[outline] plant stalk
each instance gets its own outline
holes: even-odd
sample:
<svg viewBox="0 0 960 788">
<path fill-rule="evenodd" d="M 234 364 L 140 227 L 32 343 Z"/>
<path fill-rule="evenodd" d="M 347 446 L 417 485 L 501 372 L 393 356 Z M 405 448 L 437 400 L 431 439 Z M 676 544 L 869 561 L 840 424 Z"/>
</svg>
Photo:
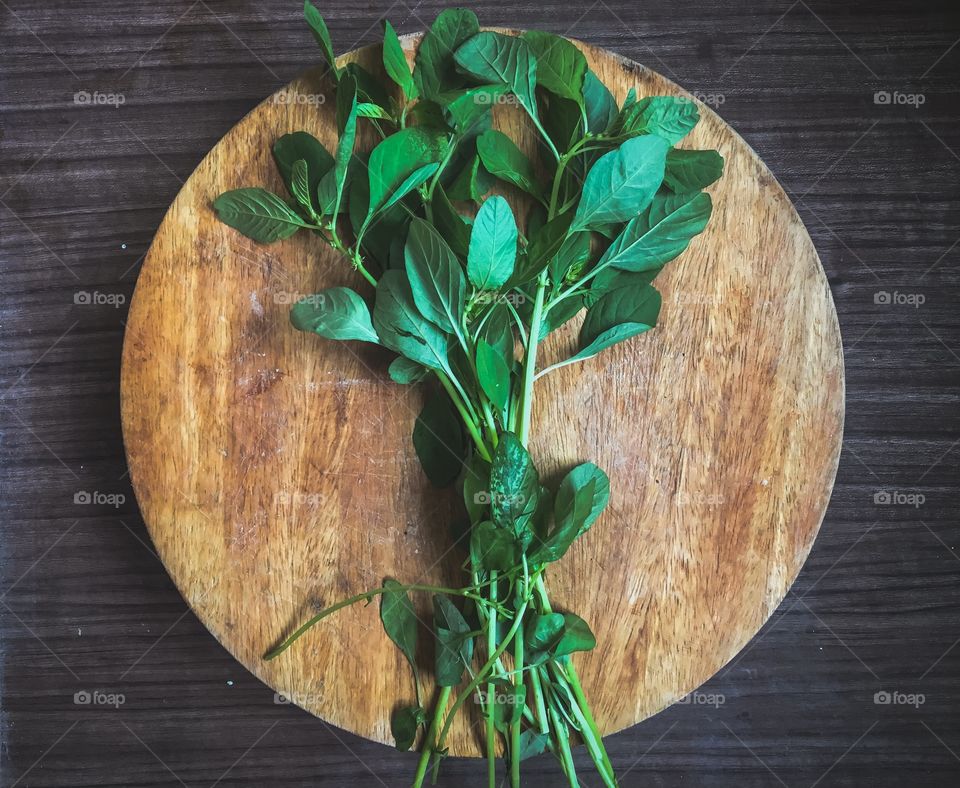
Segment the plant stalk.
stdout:
<svg viewBox="0 0 960 788">
<path fill-rule="evenodd" d="M 441 688 L 435 708 L 431 724 L 426 734 L 412 788 L 420 788 L 427 773 L 436 738 L 437 731 L 441 719 L 448 703 L 452 688 L 448 686 Z"/>
<path fill-rule="evenodd" d="M 546 284 L 546 273 L 544 270 L 538 280 L 537 289 L 535 298 L 528 344 L 524 360 L 524 372 L 522 396 L 522 408 L 518 436 L 522 444 L 526 447 L 528 443 L 533 401 L 533 392 L 537 354 L 540 332 L 544 314 L 544 303 Z"/>
<path fill-rule="evenodd" d="M 495 685 L 489 681 L 486 688 L 487 695 L 486 714 L 486 736 L 488 779 L 488 788 L 496 788 L 496 735 L 493 697 L 495 693 Z M 496 609 L 492 608 L 489 613 L 487 623 L 487 654 L 492 655 L 496 650 L 496 634 L 497 616 Z M 492 582 L 489 589 L 489 595 L 492 602 L 497 602 L 497 571 L 491 571 L 491 578 Z"/>
</svg>

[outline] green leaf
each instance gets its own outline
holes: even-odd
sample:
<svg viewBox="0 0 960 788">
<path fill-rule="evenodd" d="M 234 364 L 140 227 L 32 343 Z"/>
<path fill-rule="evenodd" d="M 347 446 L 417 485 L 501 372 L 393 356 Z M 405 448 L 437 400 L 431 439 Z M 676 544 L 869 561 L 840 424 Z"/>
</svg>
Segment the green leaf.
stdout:
<svg viewBox="0 0 960 788">
<path fill-rule="evenodd" d="M 497 409 L 503 411 L 506 407 L 509 399 L 511 374 L 515 361 L 515 340 L 512 328 L 512 320 L 506 305 L 498 303 L 493 305 L 477 338 L 476 349 L 476 365 L 481 388 Z"/>
<path fill-rule="evenodd" d="M 391 379 L 396 383 L 406 385 L 420 382 L 428 376 L 429 372 L 425 367 L 402 356 L 398 356 L 391 363 L 388 368 L 388 373 Z"/>
<path fill-rule="evenodd" d="M 508 529 L 499 527 L 489 520 L 485 520 L 474 525 L 471 529 L 471 561 L 473 566 L 488 571 L 506 571 L 515 567 L 519 562 L 517 542 L 512 532 Z M 489 498 L 489 493 L 485 493 L 485 500 Z"/>
<path fill-rule="evenodd" d="M 559 560 L 567 551 L 575 539 L 587 531 L 605 507 L 609 499 L 609 480 L 603 471 L 591 463 L 586 463 L 572 470 L 561 483 L 554 501 L 554 527 L 531 554 L 530 561 L 536 565 Z"/>
<path fill-rule="evenodd" d="M 567 236 L 549 264 L 549 274 L 552 281 L 558 283 L 570 272 L 572 278 L 578 275 L 589 258 L 591 251 L 591 234 L 586 232 L 578 232 Z"/>
<path fill-rule="evenodd" d="M 334 287 L 310 296 L 294 305 L 290 314 L 291 323 L 301 331 L 312 332 L 329 339 L 346 340 L 360 340 L 375 343 L 379 342 L 377 335 L 373 328 L 368 307 L 361 297 L 351 289 L 344 287 Z"/>
<path fill-rule="evenodd" d="M 344 75 L 349 76 L 356 81 L 358 102 L 370 103 L 375 104 L 383 108 L 389 108 L 391 104 L 391 98 L 387 92 L 385 83 L 380 75 L 374 76 L 355 60 L 346 64 L 342 70 L 341 80 Z"/>
<path fill-rule="evenodd" d="M 389 197 L 379 210 L 386 210 L 430 179 L 439 168 L 439 163 L 434 162 L 420 167 L 407 176 L 404 180 Z"/>
<path fill-rule="evenodd" d="M 474 153 L 449 183 L 447 192 L 450 199 L 480 202 L 484 196 L 494 186 L 494 178 L 483 165 L 478 154 Z"/>
<path fill-rule="evenodd" d="M 658 194 L 647 210 L 631 220 L 608 248 L 597 264 L 601 267 L 608 266 L 634 272 L 660 268 L 681 254 L 687 247 L 692 238 L 704 230 L 711 214 L 712 204 L 709 194 L 700 192 L 675 195 Z"/>
<path fill-rule="evenodd" d="M 562 635 L 565 622 L 564 617 L 561 613 L 552 612 L 543 614 L 534 614 L 526 624 L 524 641 L 527 649 L 530 653 L 527 657 L 531 665 L 535 662 L 529 659 L 533 654 L 546 653 L 557 643 Z"/>
<path fill-rule="evenodd" d="M 541 755 L 546 751 L 550 736 L 546 733 L 541 733 L 533 729 L 527 729 L 521 732 L 520 739 L 520 743 L 519 758 L 521 762 L 528 759 Z"/>
<path fill-rule="evenodd" d="M 699 120 L 699 113 L 695 104 L 692 100 L 681 97 L 667 96 L 654 96 L 641 99 L 635 103 L 628 105 L 621 111 L 611 130 L 612 135 L 628 135 L 655 134 L 665 139 L 672 144 L 676 144 L 692 130 Z"/>
<path fill-rule="evenodd" d="M 662 269 L 652 269 L 640 272 L 631 272 L 605 267 L 590 281 L 590 290 L 583 299 L 587 307 L 591 306 L 604 294 L 620 287 L 629 286 L 639 286 L 649 284 L 655 279 Z"/>
<path fill-rule="evenodd" d="M 404 273 L 396 270 L 388 270 L 379 279 L 376 290 L 376 300 L 372 318 L 375 330 L 383 345 L 418 363 L 431 369 L 449 372 L 449 337 L 433 324 L 424 320 L 415 306 L 410 286 Z"/>
<path fill-rule="evenodd" d="M 418 91 L 413 79 L 404 51 L 395 30 L 388 20 L 384 20 L 383 60 L 385 70 L 392 80 L 401 88 L 408 99 L 417 99 Z"/>
<path fill-rule="evenodd" d="M 532 234 L 525 258 L 518 265 L 508 285 L 519 285 L 533 280 L 545 269 L 567 240 L 573 215 L 568 212 L 555 217 L 545 224 Z"/>
<path fill-rule="evenodd" d="M 313 220 L 319 221 L 319 217 L 316 213 L 313 207 L 313 199 L 311 195 L 309 184 L 310 177 L 308 171 L 308 167 L 305 160 L 298 160 L 293 166 L 289 188 L 291 194 Z"/>
<path fill-rule="evenodd" d="M 438 184 L 432 199 L 433 217 L 434 226 L 458 257 L 465 260 L 468 254 L 470 234 L 470 227 L 451 204 L 444 189 Z"/>
<path fill-rule="evenodd" d="M 333 212 L 337 207 L 337 187 L 336 174 L 332 168 L 321 178 L 316 191 L 318 204 L 321 215 L 333 217 Z M 343 211 L 343 206 L 340 206 L 340 210 Z"/>
<path fill-rule="evenodd" d="M 596 639 L 589 627 L 584 620 L 572 613 L 564 613 L 564 630 L 561 638 L 553 650 L 553 657 L 558 658 L 579 651 L 590 651 L 596 646 Z"/>
<path fill-rule="evenodd" d="M 483 118 L 489 115 L 492 106 L 498 102 L 507 89 L 505 85 L 499 84 L 481 86 L 460 91 L 444 94 L 438 98 L 443 108 L 443 114 L 450 124 L 462 135 L 467 135 L 478 123 Z"/>
<path fill-rule="evenodd" d="M 587 489 L 592 482 L 591 496 L 586 496 L 589 501 L 589 509 L 579 526 L 577 536 L 584 534 L 600 515 L 608 503 L 610 491 L 609 479 L 603 470 L 592 463 L 584 463 L 574 468 L 565 476 L 558 489 L 554 504 L 555 522 L 560 523 L 572 512 L 576 509 L 576 497 L 578 492 Z"/>
<path fill-rule="evenodd" d="M 489 314 L 479 336 L 495 349 L 502 359 L 507 367 L 512 369 L 515 362 L 515 338 L 513 332 L 513 321 L 508 307 L 501 301 L 492 306 Z"/>
<path fill-rule="evenodd" d="M 339 212 L 342 201 L 350 163 L 353 156 L 353 152 L 356 135 L 357 103 L 357 89 L 355 79 L 348 75 L 341 82 L 337 92 L 338 109 L 341 105 L 341 97 L 346 96 L 345 102 L 348 108 L 334 158 L 335 162 L 333 172 L 333 190 L 336 194 L 331 215 L 335 217 Z M 326 188 L 325 195 L 329 194 L 330 189 Z"/>
<path fill-rule="evenodd" d="M 478 454 L 474 453 L 467 464 L 463 482 L 463 499 L 471 524 L 476 524 L 482 519 L 489 502 L 490 463 L 485 460 Z"/>
<path fill-rule="evenodd" d="M 573 101 L 582 106 L 584 102 L 584 82 L 588 68 L 585 57 L 577 47 L 567 39 L 547 32 L 535 31 L 525 31 L 522 36 L 533 52 L 536 59 L 536 83 L 556 96 Z"/>
<path fill-rule="evenodd" d="M 392 201 L 399 199 L 396 192 L 402 192 L 401 197 L 426 180 L 436 168 L 425 173 L 424 167 L 440 161 L 443 155 L 445 141 L 434 132 L 418 127 L 409 127 L 385 138 L 371 152 L 368 165 L 370 198 L 368 216 L 373 214 Z"/>
<path fill-rule="evenodd" d="M 360 117 L 388 120 L 392 121 L 392 118 L 388 111 L 376 104 L 371 102 L 363 102 L 357 104 L 357 116 Z"/>
<path fill-rule="evenodd" d="M 411 223 L 405 247 L 406 271 L 416 306 L 424 317 L 445 332 L 463 338 L 462 324 L 464 313 L 466 283 L 462 268 L 454 253 L 433 226 L 423 219 L 415 218 Z"/>
<path fill-rule="evenodd" d="M 477 138 L 477 150 L 484 167 L 493 175 L 538 198 L 542 195 L 531 162 L 509 137 L 501 132 L 492 129 L 486 131 Z"/>
<path fill-rule="evenodd" d="M 319 140 L 306 132 L 299 131 L 281 136 L 274 144 L 272 151 L 276 165 L 288 189 L 292 195 L 293 171 L 297 161 L 302 160 L 306 162 L 308 174 L 308 189 L 311 199 L 315 199 L 321 178 L 333 169 L 334 159 Z M 322 204 L 318 202 L 312 204 L 319 209 Z"/>
<path fill-rule="evenodd" d="M 400 707 L 394 710 L 391 716 L 391 732 L 395 740 L 395 747 L 401 751 L 406 751 L 411 748 L 415 740 L 418 729 L 425 721 L 425 713 L 419 706 L 415 705 L 410 707 Z"/>
<path fill-rule="evenodd" d="M 490 506 L 492 519 L 497 526 L 511 529 L 524 548 L 529 544 L 533 536 L 528 525 L 530 518 L 536 509 L 539 498 L 539 475 L 527 450 L 514 433 L 504 431 L 501 435 L 492 464 L 490 482 Z"/>
<path fill-rule="evenodd" d="M 607 293 L 588 309 L 580 332 L 579 343 L 581 350 L 569 360 L 581 360 L 589 358 L 606 348 L 649 330 L 655 325 L 661 303 L 660 294 L 650 285 L 620 287 Z"/>
<path fill-rule="evenodd" d="M 529 665 L 539 665 L 550 659 L 557 659 L 577 651 L 591 650 L 596 644 L 595 638 L 589 627 L 581 618 L 571 613 L 549 613 L 532 616 L 526 632 L 525 643 L 527 649 L 526 660 Z"/>
<path fill-rule="evenodd" d="M 307 0 L 304 5 L 304 13 L 306 20 L 321 51 L 335 81 L 339 79 L 340 71 L 336 65 L 334 52 L 330 35 L 321 13 Z"/>
<path fill-rule="evenodd" d="M 300 228 L 307 226 L 302 218 L 277 195 L 259 188 L 243 188 L 222 193 L 212 204 L 220 220 L 253 240 L 263 243 L 270 243 L 290 237 Z"/>
<path fill-rule="evenodd" d="M 669 144 L 659 136 L 651 135 L 627 140 L 617 149 L 602 156 L 588 172 L 579 204 L 571 228 L 581 230 L 609 223 L 626 221 L 647 207 L 656 193 L 663 179 L 665 162 Z"/>
<path fill-rule="evenodd" d="M 504 686 L 498 686 L 493 701 L 494 724 L 497 730 L 504 734 L 521 719 L 526 697 L 526 687 L 523 683 Z"/>
<path fill-rule="evenodd" d="M 415 423 L 413 434 L 413 443 L 422 467 L 430 482 L 437 487 L 446 487 L 453 483 L 459 475 L 462 466 L 465 449 L 463 432 L 458 415 L 447 395 L 439 391 L 431 391 Z"/>
<path fill-rule="evenodd" d="M 698 191 L 707 187 L 722 176 L 724 164 L 723 158 L 716 150 L 683 150 L 673 149 L 666 155 L 666 168 L 663 181 L 666 186 L 676 193 Z"/>
<path fill-rule="evenodd" d="M 541 564 L 559 560 L 566 552 L 575 539 L 589 514 L 594 495 L 595 484 L 594 480 L 588 480 L 584 487 L 577 489 L 563 505 L 555 501 L 555 526 L 531 554 L 530 559 L 533 564 Z"/>
<path fill-rule="evenodd" d="M 437 594 L 434 598 L 434 629 L 436 638 L 435 669 L 437 686 L 450 687 L 458 685 L 461 681 L 466 667 L 471 663 L 473 654 L 473 638 L 470 634 L 471 628 L 455 605 L 445 595 Z"/>
<path fill-rule="evenodd" d="M 515 219 L 508 202 L 502 196 L 494 195 L 482 203 L 475 219 L 470 239 L 467 267 L 467 274 L 472 284 L 482 290 L 496 290 L 508 280 L 513 272 L 516 260 L 518 233 Z"/>
<path fill-rule="evenodd" d="M 506 407 L 510 393 L 510 379 L 511 369 L 505 363 L 499 352 L 482 338 L 477 344 L 476 353 L 477 374 L 481 388 L 497 411 L 503 411 Z"/>
<path fill-rule="evenodd" d="M 565 154 L 583 135 L 583 111 L 580 105 L 574 101 L 555 96 L 550 99 L 545 108 L 541 108 L 541 115 L 544 127 L 559 151 Z M 580 166 L 580 158 L 576 157 L 567 165 L 568 172 L 575 166 Z"/>
<path fill-rule="evenodd" d="M 585 302 L 583 297 L 574 295 L 565 298 L 551 308 L 548 312 L 541 326 L 540 341 L 544 340 L 551 333 L 569 321 L 583 309 Z"/>
<path fill-rule="evenodd" d="M 380 617 L 385 632 L 406 658 L 416 675 L 415 655 L 417 635 L 417 619 L 410 599 L 406 591 L 396 580 L 388 578 L 384 582 L 384 591 L 381 596 Z"/>
<path fill-rule="evenodd" d="M 445 91 L 462 86 L 462 79 L 455 72 L 454 51 L 479 31 L 479 23 L 474 12 L 464 9 L 448 9 L 441 12 L 421 41 L 417 54 L 413 77 L 421 95 L 429 100 L 435 98 Z"/>
<path fill-rule="evenodd" d="M 603 83 L 592 70 L 588 70 L 584 82 L 584 101 L 588 124 L 588 129 L 591 133 L 600 134 L 606 131 L 617 117 L 618 111 L 615 99 Z"/>
<path fill-rule="evenodd" d="M 538 118 L 535 95 L 537 62 L 527 42 L 519 38 L 490 31 L 484 31 L 476 34 L 458 48 L 455 54 L 455 60 L 458 67 L 482 82 L 503 84 L 516 96 L 518 101 L 534 119 Z"/>
</svg>

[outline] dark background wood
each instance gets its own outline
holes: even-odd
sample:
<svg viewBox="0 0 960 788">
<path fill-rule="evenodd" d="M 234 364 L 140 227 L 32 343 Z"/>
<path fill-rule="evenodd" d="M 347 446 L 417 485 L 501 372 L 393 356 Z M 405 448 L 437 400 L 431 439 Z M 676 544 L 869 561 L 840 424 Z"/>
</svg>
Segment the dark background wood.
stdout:
<svg viewBox="0 0 960 788">
<path fill-rule="evenodd" d="M 248 109 L 318 59 L 296 2 L 0 1 L 2 140 L 0 219 L 3 302 L 0 314 L 0 470 L 3 532 L 0 536 L 0 783 L 6 786 L 405 785 L 415 758 L 338 731 L 275 698 L 220 647 L 189 611 L 154 554 L 128 484 L 118 417 L 118 375 L 124 316 L 143 255 L 168 204 L 201 157 Z M 794 198 L 823 258 L 837 304 L 846 352 L 848 405 L 845 442 L 835 493 L 817 543 L 793 591 L 747 649 L 701 690 L 724 702 L 680 704 L 607 741 L 623 786 L 831 786 L 956 785 L 960 776 L 960 569 L 958 513 L 960 332 L 957 310 L 960 227 L 960 15 L 955 2 L 693 2 L 586 0 L 582 3 L 472 3 L 484 24 L 548 29 L 598 44 L 647 64 L 718 104 L 719 111 L 759 152 Z M 405 33 L 428 25 L 439 2 L 324 6 L 338 51 L 373 41 L 384 13 Z M 443 785 L 482 785 L 478 762 L 450 761 Z M 560 772 L 548 757 L 528 763 L 528 786 L 558 785 Z M 123 706 L 77 705 L 75 692 L 123 693 Z M 875 104 L 880 90 L 922 95 L 921 106 Z M 122 106 L 75 103 L 77 92 L 123 95 Z M 877 692 L 923 695 L 923 703 L 876 703 Z M 81 491 L 125 496 L 119 503 L 75 503 Z M 880 491 L 924 497 L 914 504 L 876 504 Z M 124 304 L 77 304 L 81 291 Z M 582 756 L 584 785 L 598 783 Z"/>
</svg>

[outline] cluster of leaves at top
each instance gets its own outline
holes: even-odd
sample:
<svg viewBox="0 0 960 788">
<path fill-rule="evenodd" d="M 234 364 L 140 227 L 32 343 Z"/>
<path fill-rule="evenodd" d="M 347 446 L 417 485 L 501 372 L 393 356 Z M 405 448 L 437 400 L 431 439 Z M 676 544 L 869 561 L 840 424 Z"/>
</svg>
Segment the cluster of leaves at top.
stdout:
<svg viewBox="0 0 960 788">
<path fill-rule="evenodd" d="M 552 611 L 543 575 L 598 518 L 609 500 L 609 482 L 603 471 L 589 462 L 572 469 L 553 491 L 544 485 L 527 449 L 535 379 L 560 366 L 584 360 L 655 325 L 662 301 L 651 280 L 707 225 L 712 201 L 704 189 L 720 177 L 724 162 L 717 152 L 674 148 L 700 119 L 693 100 L 629 93 L 620 106 L 571 41 L 535 30 L 516 36 L 481 30 L 471 10 L 444 10 L 421 41 L 412 72 L 394 29 L 385 22 L 382 65 L 397 87 L 393 91 L 355 62 L 337 66 L 326 24 L 308 1 L 305 16 L 322 50 L 336 94 L 337 148 L 332 154 L 306 131 L 285 135 L 272 148 L 289 199 L 255 187 L 229 191 L 213 203 L 222 220 L 249 237 L 268 244 L 308 229 L 342 253 L 375 290 L 370 298 L 344 286 L 328 289 L 295 305 L 290 316 L 295 327 L 331 339 L 377 343 L 398 353 L 388 372 L 399 384 L 433 380 L 412 437 L 426 474 L 438 486 L 460 483 L 470 526 L 460 534 L 469 544 L 469 585 L 456 590 L 388 582 L 320 612 L 267 656 L 273 659 L 323 617 L 349 604 L 381 596 L 381 621 L 414 670 L 417 703 L 393 710 L 391 724 L 399 748 L 410 748 L 424 727 L 415 787 L 440 764 L 452 719 L 477 689 L 486 721 L 489 785 L 495 785 L 497 737 L 503 735 L 512 786 L 519 785 L 521 760 L 549 749 L 556 755 L 571 785 L 578 785 L 570 748 L 572 735 L 585 743 L 606 786 L 617 782 L 569 654 L 595 646 L 589 626 L 577 615 Z M 433 592 L 436 698 L 424 705 L 415 655 L 418 627 L 410 591 Z M 538 371 L 537 348 L 547 335 L 585 309 L 577 349 L 569 358 Z M 492 109 L 506 102 L 533 127 L 537 137 L 535 162 L 492 124 Z M 367 153 L 355 149 L 360 123 L 369 123 L 380 141 Z M 496 189 L 530 206 L 519 224 L 508 201 Z"/>
</svg>

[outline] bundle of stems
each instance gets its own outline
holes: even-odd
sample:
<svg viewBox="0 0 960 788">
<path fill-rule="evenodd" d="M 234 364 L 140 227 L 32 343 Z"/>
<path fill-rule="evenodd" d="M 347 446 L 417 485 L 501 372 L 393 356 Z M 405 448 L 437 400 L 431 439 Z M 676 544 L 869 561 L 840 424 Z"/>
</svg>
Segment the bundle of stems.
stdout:
<svg viewBox="0 0 960 788">
<path fill-rule="evenodd" d="M 604 785 L 618 783 L 570 655 L 596 647 L 589 625 L 572 611 L 555 612 L 547 595 L 546 572 L 600 517 L 610 497 L 609 479 L 589 461 L 572 468 L 552 490 L 543 482 L 529 450 L 537 379 L 558 368 L 577 363 L 655 327 L 662 302 L 651 280 L 705 228 L 713 206 L 704 188 L 721 176 L 723 161 L 716 152 L 674 148 L 700 119 L 695 102 L 678 97 L 628 95 L 619 106 L 573 43 L 554 35 L 530 31 L 518 37 L 481 30 L 472 11 L 442 11 L 421 43 L 412 71 L 393 28 L 385 22 L 382 61 L 397 90 L 385 92 L 381 80 L 357 64 L 337 65 L 324 19 L 308 2 L 305 16 L 322 50 L 336 96 L 337 146 L 333 154 L 306 131 L 277 139 L 272 152 L 291 199 L 255 187 L 229 191 L 214 201 L 222 221 L 265 244 L 307 229 L 345 256 L 373 292 L 333 287 L 299 301 L 290 312 L 294 327 L 330 339 L 376 343 L 398 353 L 388 372 L 398 384 L 423 384 L 427 396 L 411 436 L 425 473 L 437 487 L 457 483 L 463 492 L 466 584 L 460 588 L 402 584 L 394 579 L 322 610 L 265 656 L 274 660 L 322 619 L 346 606 L 379 598 L 382 627 L 412 666 L 416 698 L 392 711 L 391 727 L 399 749 L 421 742 L 414 787 L 437 775 L 453 722 L 474 698 L 483 712 L 489 785 L 496 785 L 497 751 L 503 747 L 513 788 L 517 788 L 524 759 L 550 750 L 572 786 L 579 786 L 571 748 L 583 742 Z M 425 704 L 417 654 L 421 628 L 410 593 L 432 593 L 435 694 Z M 538 135 L 536 165 L 508 136 L 493 127 L 492 110 L 505 95 Z M 547 336 L 585 310 L 575 353 L 551 366 L 538 368 L 538 352 Z M 379 140 L 370 152 L 357 151 L 357 128 L 368 122 Z M 521 223 L 504 194 L 530 206 Z"/>
</svg>

